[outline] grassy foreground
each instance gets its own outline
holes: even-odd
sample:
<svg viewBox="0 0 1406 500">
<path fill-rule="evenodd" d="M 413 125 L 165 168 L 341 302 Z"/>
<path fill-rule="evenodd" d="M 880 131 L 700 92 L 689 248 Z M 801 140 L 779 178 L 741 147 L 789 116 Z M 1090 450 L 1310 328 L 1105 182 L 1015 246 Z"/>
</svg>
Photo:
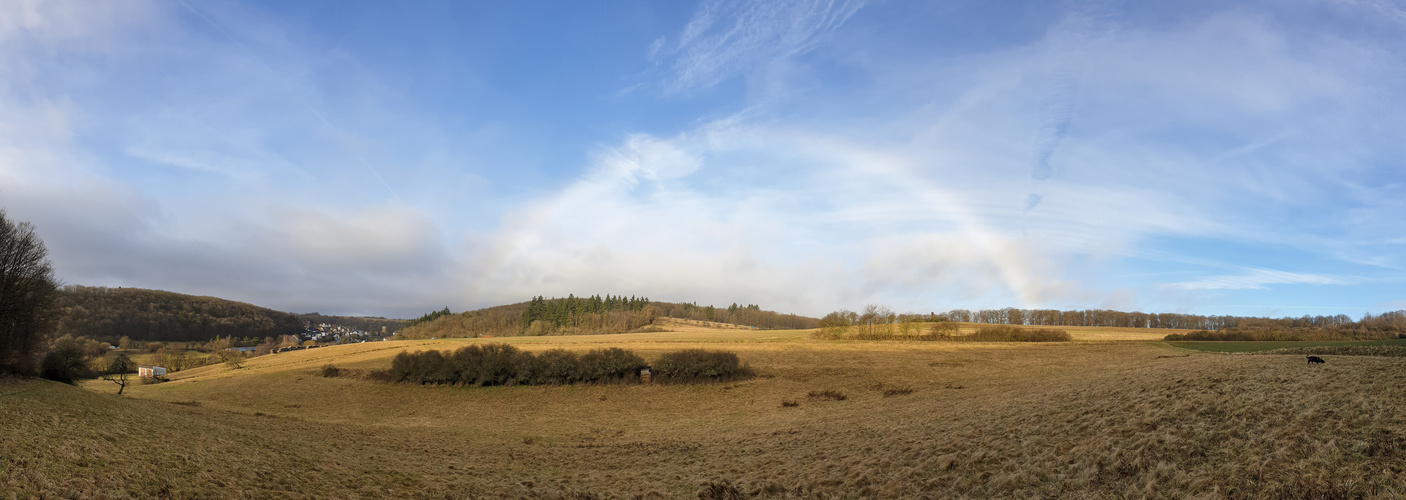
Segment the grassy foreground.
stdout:
<svg viewBox="0 0 1406 500">
<path fill-rule="evenodd" d="M 115 397 L 113 384 L 95 380 L 79 388 L 41 381 L 0 383 L 0 486 L 15 497 L 168 498 L 694 498 L 708 485 L 762 498 L 971 497 L 1399 497 L 1406 494 L 1406 397 L 1399 388 L 1403 359 L 1365 356 L 1333 357 L 1327 365 L 1305 366 L 1301 356 L 1235 356 L 1179 350 L 1160 342 L 1080 342 L 1053 344 L 948 344 L 809 340 L 808 332 L 736 331 L 390 342 L 324 348 L 255 358 L 239 371 L 216 365 L 177 373 L 173 383 L 128 387 L 130 396 Z M 652 361 L 659 353 L 690 347 L 734 350 L 761 375 L 750 381 L 705 385 L 626 385 L 468 388 L 395 386 L 354 379 L 318 377 L 318 367 L 384 368 L 401 349 L 446 349 L 484 341 L 511 342 L 524 349 L 624 347 Z M 846 395 L 843 400 L 806 397 L 824 390 Z"/>
</svg>

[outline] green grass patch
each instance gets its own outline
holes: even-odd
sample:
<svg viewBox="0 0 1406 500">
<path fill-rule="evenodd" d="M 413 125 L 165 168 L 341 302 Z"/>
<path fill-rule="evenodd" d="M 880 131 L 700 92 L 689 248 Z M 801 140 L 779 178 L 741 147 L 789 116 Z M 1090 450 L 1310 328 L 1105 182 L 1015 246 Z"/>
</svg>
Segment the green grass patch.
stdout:
<svg viewBox="0 0 1406 500">
<path fill-rule="evenodd" d="M 1169 341 L 1168 344 L 1176 347 L 1200 351 L 1213 352 L 1253 352 L 1292 348 L 1328 346 L 1376 346 L 1380 345 L 1393 346 L 1406 346 L 1406 340 L 1398 339 L 1390 340 L 1362 341 L 1246 341 L 1242 342 L 1230 341 Z"/>
<path fill-rule="evenodd" d="M 1252 354 L 1277 355 L 1308 355 L 1331 356 L 1366 356 L 1389 357 L 1406 357 L 1406 346 L 1390 345 L 1378 345 L 1358 346 L 1350 345 L 1348 346 L 1324 346 L 1298 347 L 1256 352 Z"/>
</svg>

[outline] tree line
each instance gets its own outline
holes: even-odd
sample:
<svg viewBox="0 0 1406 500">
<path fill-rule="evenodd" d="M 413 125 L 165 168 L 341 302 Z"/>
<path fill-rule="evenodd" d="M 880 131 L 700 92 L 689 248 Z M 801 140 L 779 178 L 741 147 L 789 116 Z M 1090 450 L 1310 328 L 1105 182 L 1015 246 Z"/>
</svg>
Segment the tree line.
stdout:
<svg viewBox="0 0 1406 500">
<path fill-rule="evenodd" d="M 940 313 L 918 314 L 899 314 L 884 306 L 871 304 L 858 312 L 842 309 L 828 314 L 820 320 L 818 336 L 822 338 L 922 338 L 924 328 L 940 328 L 943 323 L 971 323 L 1001 325 L 1186 329 L 1196 332 L 1168 335 L 1167 340 L 1365 340 L 1399 337 L 1406 334 L 1406 310 L 1375 314 L 1368 313 L 1356 321 L 1346 315 L 1271 318 L 1235 316 L 1208 316 L 1173 313 L 1158 314 L 1104 310 L 1051 310 L 1006 308 L 973 311 L 958 309 Z"/>
<path fill-rule="evenodd" d="M 430 322 L 441 317 L 447 316 L 452 314 L 449 308 L 445 307 L 444 309 L 427 313 L 417 318 L 411 320 L 405 323 L 405 326 L 414 326 Z"/>
<path fill-rule="evenodd" d="M 542 296 L 538 296 L 529 301 L 521 314 L 519 325 L 526 334 L 535 335 L 566 332 L 575 333 L 599 333 L 630 330 L 652 323 L 654 319 L 653 309 L 646 311 L 650 303 L 646 297 L 628 297 L 607 295 L 603 298 L 599 295 L 581 298 L 570 295 L 564 299 L 547 300 Z"/>
<path fill-rule="evenodd" d="M 1200 330 L 1182 334 L 1169 334 L 1164 339 L 1174 341 L 1314 341 L 1337 340 L 1378 340 L 1396 338 L 1406 338 L 1406 309 L 1374 315 L 1369 313 L 1358 321 L 1324 323 L 1312 321 L 1310 317 L 1273 319 L 1259 318 L 1239 322 L 1234 326 L 1217 330 Z"/>
<path fill-rule="evenodd" d="M 784 329 L 807 329 L 819 327 L 819 319 L 792 314 L 785 314 L 763 309 L 756 304 L 740 305 L 735 303 L 726 308 L 720 308 L 710 305 L 701 307 L 695 303 L 661 303 L 657 302 L 653 304 L 659 316 L 703 321 L 708 321 L 741 325 L 767 330 Z"/>
<path fill-rule="evenodd" d="M 1390 326 L 1406 329 L 1406 311 L 1397 311 L 1374 315 L 1369 313 L 1356 322 L 1346 314 L 1274 318 L 1222 315 L 1200 315 L 1180 313 L 1158 313 L 1126 312 L 1100 309 L 1070 310 L 1005 308 L 977 310 L 956 309 L 945 312 L 925 315 L 932 320 L 992 324 L 1043 326 L 1074 326 L 1208 330 L 1212 331 L 1235 328 L 1252 328 L 1267 327 L 1294 328 L 1361 327 L 1378 329 Z"/>
</svg>

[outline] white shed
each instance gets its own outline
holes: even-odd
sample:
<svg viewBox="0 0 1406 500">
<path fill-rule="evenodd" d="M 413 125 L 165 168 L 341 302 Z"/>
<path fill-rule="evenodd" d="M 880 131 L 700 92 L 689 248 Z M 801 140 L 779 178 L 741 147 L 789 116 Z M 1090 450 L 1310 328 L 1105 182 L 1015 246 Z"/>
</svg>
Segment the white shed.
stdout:
<svg viewBox="0 0 1406 500">
<path fill-rule="evenodd" d="M 158 366 L 138 366 L 138 375 L 143 378 L 153 378 L 167 375 L 166 368 Z"/>
</svg>

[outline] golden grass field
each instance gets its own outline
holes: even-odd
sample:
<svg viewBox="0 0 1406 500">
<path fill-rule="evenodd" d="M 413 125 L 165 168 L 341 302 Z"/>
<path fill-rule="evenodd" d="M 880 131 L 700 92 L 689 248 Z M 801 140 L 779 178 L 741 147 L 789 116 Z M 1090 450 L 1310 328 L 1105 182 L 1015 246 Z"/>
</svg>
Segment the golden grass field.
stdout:
<svg viewBox="0 0 1406 500">
<path fill-rule="evenodd" d="M 44 381 L 0 382 L 0 498 L 697 498 L 705 486 L 727 484 L 747 498 L 973 498 L 1004 497 L 1399 498 L 1406 494 L 1406 393 L 1399 382 L 1406 369 L 1403 358 L 1331 357 L 1325 365 L 1307 366 L 1301 356 L 1213 354 L 1176 348 L 1133 331 L 1074 331 L 1076 342 L 1017 344 L 813 340 L 809 331 L 690 330 L 664 333 L 383 342 L 328 347 L 253 358 L 239 371 L 219 364 L 175 373 L 170 383 L 130 386 L 120 398 L 111 382 L 89 381 L 75 387 Z M 471 342 L 510 342 L 524 349 L 624 347 L 650 360 L 667 351 L 696 346 L 734 351 L 760 375 L 749 381 L 698 385 L 598 385 L 468 388 L 393 385 L 351 378 L 321 378 L 319 366 L 379 370 L 401 350 L 452 349 Z M 843 401 L 807 398 L 809 391 L 842 391 Z M 912 393 L 884 396 L 888 389 L 911 389 Z"/>
</svg>

